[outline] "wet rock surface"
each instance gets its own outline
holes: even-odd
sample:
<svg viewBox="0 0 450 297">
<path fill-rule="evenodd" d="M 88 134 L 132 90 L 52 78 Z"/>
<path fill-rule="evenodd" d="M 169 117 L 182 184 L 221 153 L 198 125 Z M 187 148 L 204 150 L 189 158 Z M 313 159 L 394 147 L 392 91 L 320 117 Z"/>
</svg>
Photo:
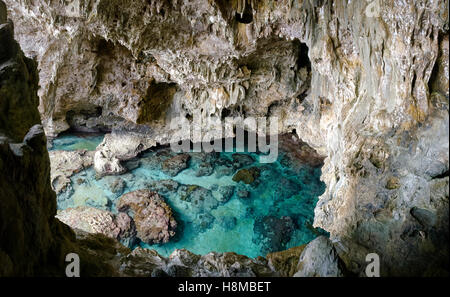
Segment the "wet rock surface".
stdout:
<svg viewBox="0 0 450 297">
<path fill-rule="evenodd" d="M 254 167 L 247 169 L 242 169 L 237 172 L 233 177 L 233 181 L 238 182 L 242 181 L 243 182 L 246 184 L 250 184 L 254 183 L 257 178 L 258 178 L 260 174 L 260 170 L 258 168 Z"/>
<path fill-rule="evenodd" d="M 263 250 L 267 253 L 272 252 L 276 252 L 285 249 L 285 245 L 290 239 L 296 227 L 294 222 L 292 218 L 286 216 L 279 218 L 272 216 L 267 216 L 256 220 L 254 227 L 255 236 L 254 240 L 263 242 Z"/>
<path fill-rule="evenodd" d="M 164 161 L 161 166 L 162 166 L 162 171 L 171 176 L 175 176 L 181 171 L 187 168 L 190 157 L 188 154 L 179 154 Z"/>
<path fill-rule="evenodd" d="M 147 243 L 167 243 L 175 234 L 177 223 L 173 217 L 172 210 L 156 192 L 152 192 L 148 190 L 138 190 L 124 195 L 120 198 L 116 206 L 120 212 L 126 212 L 130 209 L 134 221 L 136 225 L 137 235 L 138 238 Z"/>
</svg>

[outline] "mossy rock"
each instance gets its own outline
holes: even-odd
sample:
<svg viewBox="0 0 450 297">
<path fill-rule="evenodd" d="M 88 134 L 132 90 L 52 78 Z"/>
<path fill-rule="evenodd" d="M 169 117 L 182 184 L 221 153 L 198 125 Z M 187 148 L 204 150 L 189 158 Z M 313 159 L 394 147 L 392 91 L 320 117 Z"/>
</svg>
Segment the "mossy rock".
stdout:
<svg viewBox="0 0 450 297">
<path fill-rule="evenodd" d="M 260 174 L 260 170 L 256 167 L 252 167 L 247 169 L 242 169 L 237 172 L 233 177 L 233 181 L 238 182 L 242 181 L 243 182 L 246 184 L 251 184 L 258 178 Z"/>
<path fill-rule="evenodd" d="M 297 267 L 299 260 L 301 254 L 306 246 L 307 244 L 295 247 L 283 251 L 266 254 L 268 255 L 266 257 L 270 264 L 281 276 L 286 277 L 290 277 L 294 275 L 297 271 Z"/>
</svg>

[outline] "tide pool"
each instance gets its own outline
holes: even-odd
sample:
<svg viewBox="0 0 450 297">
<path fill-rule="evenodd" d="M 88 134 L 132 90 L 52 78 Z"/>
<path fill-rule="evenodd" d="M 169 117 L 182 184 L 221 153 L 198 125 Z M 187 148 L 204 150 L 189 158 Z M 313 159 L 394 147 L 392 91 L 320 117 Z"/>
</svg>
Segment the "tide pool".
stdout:
<svg viewBox="0 0 450 297">
<path fill-rule="evenodd" d="M 115 204 L 122 195 L 131 191 L 143 189 L 150 189 L 159 193 L 172 208 L 178 223 L 177 234 L 169 243 L 151 245 L 141 242 L 138 246 L 153 249 L 164 256 L 168 256 L 176 249 L 186 249 L 197 254 L 205 254 L 212 251 L 219 252 L 233 252 L 251 257 L 264 256 L 268 253 L 282 250 L 307 243 L 324 232 L 313 228 L 314 209 L 320 195 L 324 192 L 325 186 L 320 180 L 321 168 L 306 165 L 290 167 L 290 160 L 281 152 L 277 161 L 273 163 L 263 164 L 258 162 L 258 153 L 189 153 L 190 159 L 186 168 L 174 176 L 169 175 L 161 168 L 164 161 L 176 155 L 167 146 L 146 151 L 136 159 L 124 164 L 130 171 L 122 175 L 97 178 L 92 167 L 71 176 L 72 185 L 71 192 L 58 195 L 58 208 L 63 209 L 76 206 L 86 205 L 118 213 Z M 71 150 L 75 147 L 92 147 L 99 139 L 71 141 L 77 137 L 72 136 L 53 143 L 59 149 Z M 253 182 L 249 184 L 234 181 L 233 176 L 242 169 L 258 172 Z"/>
<path fill-rule="evenodd" d="M 104 135 L 91 133 L 93 134 L 62 135 L 52 141 L 52 145 L 49 150 L 63 150 L 67 151 L 80 150 L 84 149 L 90 151 L 94 151 L 99 144 L 103 141 Z"/>
</svg>

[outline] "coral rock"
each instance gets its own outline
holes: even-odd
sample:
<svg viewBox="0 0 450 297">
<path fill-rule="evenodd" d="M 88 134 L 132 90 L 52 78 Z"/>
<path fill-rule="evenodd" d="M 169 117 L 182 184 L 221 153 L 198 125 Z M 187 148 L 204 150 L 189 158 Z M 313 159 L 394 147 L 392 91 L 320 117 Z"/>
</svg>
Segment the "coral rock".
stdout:
<svg viewBox="0 0 450 297">
<path fill-rule="evenodd" d="M 143 241 L 150 244 L 157 243 L 164 243 L 168 242 L 170 238 L 174 236 L 177 225 L 170 207 L 164 202 L 163 198 L 156 193 L 148 190 L 138 190 L 123 195 L 116 204 L 117 209 L 122 212 L 131 211 L 136 225 L 137 232 L 137 236 Z"/>
</svg>

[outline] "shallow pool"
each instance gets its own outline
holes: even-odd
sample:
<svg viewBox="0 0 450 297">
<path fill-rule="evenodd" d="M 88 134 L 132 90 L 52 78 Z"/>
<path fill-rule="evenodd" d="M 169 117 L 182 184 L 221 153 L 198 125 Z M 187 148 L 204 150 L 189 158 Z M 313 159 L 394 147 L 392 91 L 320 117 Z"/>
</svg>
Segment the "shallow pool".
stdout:
<svg viewBox="0 0 450 297">
<path fill-rule="evenodd" d="M 78 134 L 73 134 L 63 135 L 53 140 L 48 150 L 63 150 L 67 151 L 80 150 L 84 149 L 90 151 L 94 151 L 99 144 L 103 141 L 104 135 L 91 133 L 89 134 Z"/>
<path fill-rule="evenodd" d="M 175 155 L 169 148 L 151 149 L 134 160 L 124 163 L 129 169 L 128 173 L 118 176 L 106 176 L 97 180 L 94 170 L 90 168 L 72 176 L 72 186 L 70 192 L 58 194 L 58 209 L 86 205 L 116 212 L 115 203 L 125 193 L 141 189 L 151 189 L 158 192 L 174 210 L 178 224 L 177 235 L 169 242 L 165 244 L 151 245 L 140 243 L 142 247 L 154 249 L 164 256 L 168 256 L 174 249 L 184 248 L 198 254 L 204 254 L 212 251 L 221 252 L 234 252 L 252 257 L 263 256 L 270 252 L 282 250 L 307 243 L 323 232 L 312 227 L 315 206 L 320 195 L 324 192 L 325 186 L 320 180 L 321 168 L 304 165 L 290 166 L 290 160 L 281 152 L 277 161 L 269 164 L 260 164 L 256 153 L 190 153 L 188 167 L 174 176 L 167 175 L 161 168 L 163 161 Z M 67 137 L 54 144 L 59 149 L 86 148 L 99 139 L 86 141 L 85 139 L 72 142 L 73 138 Z M 243 168 L 257 173 L 251 183 L 237 182 L 232 179 Z"/>
</svg>

